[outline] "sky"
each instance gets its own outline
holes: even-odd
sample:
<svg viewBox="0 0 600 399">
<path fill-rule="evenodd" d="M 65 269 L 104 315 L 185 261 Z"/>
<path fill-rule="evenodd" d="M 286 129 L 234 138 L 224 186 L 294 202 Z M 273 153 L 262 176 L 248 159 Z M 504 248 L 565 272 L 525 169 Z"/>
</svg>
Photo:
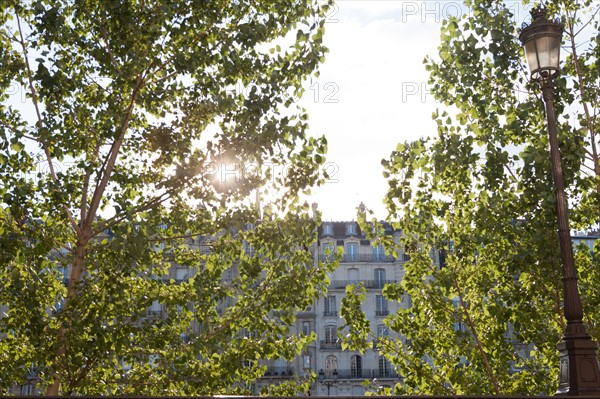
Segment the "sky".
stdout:
<svg viewBox="0 0 600 399">
<path fill-rule="evenodd" d="M 362 202 L 381 220 L 388 215 L 382 202 L 387 190 L 387 182 L 383 176 L 382 159 L 388 158 L 398 143 L 417 139 L 423 136 L 435 134 L 436 128 L 431 116 L 438 106 L 428 88 L 428 77 L 423 61 L 426 56 L 437 58 L 441 23 L 445 19 L 471 13 L 462 1 L 440 0 L 413 1 L 397 0 L 337 0 L 327 17 L 324 41 L 329 50 L 319 76 L 307 82 L 306 90 L 299 104 L 307 109 L 309 114 L 309 134 L 313 136 L 326 136 L 328 143 L 328 155 L 323 168 L 330 176 L 323 186 L 313 189 L 313 194 L 307 201 L 317 203 L 324 221 L 343 221 L 356 219 L 357 206 Z M 514 13 L 518 24 L 529 19 L 529 13 L 522 9 L 518 0 L 509 0 L 505 2 Z M 25 108 L 29 103 L 22 88 L 16 87 L 11 100 Z"/>
<path fill-rule="evenodd" d="M 382 202 L 388 187 L 380 161 L 389 156 L 399 142 L 410 141 L 435 133 L 435 124 L 430 117 L 438 106 L 428 88 L 428 76 L 422 60 L 428 55 L 436 58 L 442 20 L 451 16 L 458 16 L 471 11 L 460 1 L 338 0 L 328 16 L 324 41 L 329 50 L 318 79 L 311 81 L 300 103 L 309 111 L 310 134 L 317 136 L 325 135 L 328 141 L 328 154 L 324 169 L 332 176 L 325 185 L 314 190 L 310 201 L 316 202 L 324 220 L 340 221 L 356 219 L 356 209 L 362 201 L 380 220 L 388 215 Z M 529 19 L 529 13 L 522 10 L 519 1 L 506 3 L 514 11 L 518 24 Z"/>
</svg>

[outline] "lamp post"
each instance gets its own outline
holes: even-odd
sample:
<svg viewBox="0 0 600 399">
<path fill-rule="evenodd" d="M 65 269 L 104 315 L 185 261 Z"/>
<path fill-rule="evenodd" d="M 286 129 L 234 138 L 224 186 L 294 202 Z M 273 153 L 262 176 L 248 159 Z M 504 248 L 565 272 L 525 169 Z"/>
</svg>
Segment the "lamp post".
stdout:
<svg viewBox="0 0 600 399">
<path fill-rule="evenodd" d="M 330 396 L 330 387 L 333 385 L 337 383 L 338 375 L 337 369 L 333 369 L 332 373 L 330 375 L 326 375 L 322 368 L 321 370 L 320 368 L 318 375 L 319 382 L 327 386 L 327 396 Z"/>
<path fill-rule="evenodd" d="M 566 197 L 557 134 L 556 120 L 553 102 L 553 80 L 559 73 L 559 57 L 562 38 L 563 26 L 546 18 L 546 10 L 542 6 L 531 9 L 532 23 L 521 31 L 519 38 L 525 50 L 532 80 L 540 84 L 546 111 L 553 179 L 555 184 L 559 242 L 562 265 L 564 297 L 564 315 L 567 321 L 567 325 L 561 341 L 558 345 L 560 360 L 560 383 L 557 395 L 589 395 L 600 396 L 600 373 L 597 355 L 598 344 L 591 339 L 584 326 L 582 306 L 577 284 L 577 277 L 570 234 L 568 214 L 568 205 Z"/>
</svg>

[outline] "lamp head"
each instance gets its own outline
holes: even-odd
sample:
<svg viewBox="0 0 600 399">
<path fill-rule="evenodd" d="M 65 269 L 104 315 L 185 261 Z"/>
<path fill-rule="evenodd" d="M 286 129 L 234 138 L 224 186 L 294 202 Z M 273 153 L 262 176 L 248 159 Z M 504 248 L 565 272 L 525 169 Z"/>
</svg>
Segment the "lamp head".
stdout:
<svg viewBox="0 0 600 399">
<path fill-rule="evenodd" d="M 524 26 L 519 35 L 519 39 L 523 45 L 528 63 L 532 81 L 546 81 L 552 79 L 559 75 L 560 49 L 562 39 L 563 27 L 558 21 L 551 21 L 546 16 L 547 13 L 545 7 L 535 7 L 530 11 L 533 20 L 528 26 Z"/>
</svg>

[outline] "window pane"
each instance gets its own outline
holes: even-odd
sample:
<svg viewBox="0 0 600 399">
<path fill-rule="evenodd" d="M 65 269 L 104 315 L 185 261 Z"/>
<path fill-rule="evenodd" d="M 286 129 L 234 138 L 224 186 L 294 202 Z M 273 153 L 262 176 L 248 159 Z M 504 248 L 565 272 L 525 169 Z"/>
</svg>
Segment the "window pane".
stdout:
<svg viewBox="0 0 600 399">
<path fill-rule="evenodd" d="M 336 300 L 335 296 L 326 296 L 324 300 L 324 315 L 327 316 L 336 316 L 337 312 L 336 304 Z"/>
<path fill-rule="evenodd" d="M 376 298 L 376 315 L 379 316 L 384 316 L 388 314 L 387 300 L 385 299 L 383 295 L 377 295 Z"/>
<path fill-rule="evenodd" d="M 302 326 L 302 333 L 305 335 L 310 335 L 311 332 L 311 328 L 310 321 L 303 321 Z"/>
<path fill-rule="evenodd" d="M 352 268 L 348 270 L 348 279 L 350 284 L 358 284 L 359 280 L 359 270 L 356 268 Z"/>
<path fill-rule="evenodd" d="M 373 260 L 376 261 L 382 261 L 384 257 L 384 253 L 381 246 L 377 246 L 373 248 Z"/>
<path fill-rule="evenodd" d="M 389 336 L 389 330 L 388 326 L 384 325 L 385 324 L 381 324 L 377 326 L 377 336 Z"/>
<path fill-rule="evenodd" d="M 326 369 L 330 371 L 336 370 L 338 368 L 337 363 L 337 357 L 333 355 L 329 355 L 331 356 L 327 356 L 326 361 Z M 332 374 L 330 373 L 326 373 L 326 376 L 328 377 Z"/>
<path fill-rule="evenodd" d="M 325 327 L 325 343 L 331 345 L 336 343 L 337 339 L 337 326 L 333 325 L 329 325 Z"/>
<path fill-rule="evenodd" d="M 386 270 L 381 268 L 377 268 L 379 269 L 375 269 L 375 284 L 376 288 L 383 288 L 386 282 Z"/>
<path fill-rule="evenodd" d="M 384 356 L 380 356 L 379 359 L 379 376 L 382 377 L 388 377 L 392 376 L 392 368 L 390 362 Z"/>
<path fill-rule="evenodd" d="M 357 261 L 358 259 L 358 244 L 354 243 L 350 243 L 346 245 L 346 251 L 345 249 L 346 257 L 347 261 Z"/>
<path fill-rule="evenodd" d="M 352 235 L 356 234 L 356 227 L 354 223 L 350 223 L 346 225 L 346 234 L 348 235 Z"/>
<path fill-rule="evenodd" d="M 353 355 L 351 359 L 351 374 L 352 378 L 361 378 L 362 376 L 362 360 L 361 356 L 357 355 Z"/>
</svg>

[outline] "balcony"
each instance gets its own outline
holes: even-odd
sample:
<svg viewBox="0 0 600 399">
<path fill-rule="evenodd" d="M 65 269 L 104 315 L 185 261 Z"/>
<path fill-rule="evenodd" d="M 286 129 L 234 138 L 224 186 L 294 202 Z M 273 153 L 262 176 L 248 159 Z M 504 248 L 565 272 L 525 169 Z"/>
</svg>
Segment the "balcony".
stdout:
<svg viewBox="0 0 600 399">
<path fill-rule="evenodd" d="M 320 343 L 319 348 L 323 350 L 341 350 L 342 348 L 341 341 L 337 340 L 337 342 L 334 342 L 326 340 L 321 340 Z"/>
<path fill-rule="evenodd" d="M 375 313 L 376 316 L 382 316 L 380 317 L 387 316 L 389 314 L 389 310 L 387 309 L 377 309 Z"/>
<path fill-rule="evenodd" d="M 330 284 L 330 289 L 345 289 L 349 285 L 353 284 L 357 286 L 362 283 L 366 289 L 381 289 L 387 284 L 395 283 L 395 280 L 332 280 Z"/>
<path fill-rule="evenodd" d="M 340 262 L 360 262 L 369 263 L 373 262 L 378 263 L 391 263 L 396 261 L 396 258 L 393 256 L 381 254 L 343 254 Z M 329 255 L 321 254 L 319 256 L 319 260 L 325 262 L 329 262 L 334 259 L 334 255 Z"/>
<path fill-rule="evenodd" d="M 444 395 L 435 396 L 438 399 L 519 399 L 532 398 L 532 396 L 520 395 L 497 395 L 490 394 L 486 395 L 473 395 L 469 396 L 461 395 Z M 256 399 L 258 396 L 240 395 L 217 395 L 215 396 L 205 396 L 202 398 L 229 399 Z M 425 395 L 403 395 L 402 399 L 430 399 L 434 396 Z M 102 398 L 107 399 L 121 399 L 124 397 L 108 393 Z M 356 396 L 342 395 L 336 395 L 336 399 L 356 399 Z M 556 399 L 556 396 L 544 395 L 535 396 L 536 399 Z M 580 396 L 567 395 L 559 397 L 563 399 L 577 399 L 582 397 Z M 146 399 L 164 399 L 166 396 L 142 396 Z M 300 396 L 288 396 L 287 399 L 306 399 L 306 395 Z M 77 396 L 82 399 L 94 399 L 99 396 Z M 277 399 L 282 398 L 277 396 L 263 396 L 263 398 L 270 399 Z M 26 395 L 35 395 L 35 391 L 26 392 Z M 387 377 L 382 377 L 374 376 L 374 378 L 382 379 Z M 363 377 L 361 379 L 371 378 L 369 377 Z M 133 397 L 141 397 L 139 396 L 130 396 Z M 363 376 L 365 373 L 363 369 Z M 395 377 L 388 377 L 391 378 L 397 378 Z M 13 394 L 16 392 L 10 392 Z"/>
<path fill-rule="evenodd" d="M 268 367 L 266 371 L 265 372 L 264 377 L 271 377 L 288 378 L 293 376 L 294 374 L 294 369 L 291 367 Z"/>
<path fill-rule="evenodd" d="M 398 373 L 395 370 L 385 369 L 338 369 L 338 379 L 356 379 L 360 380 L 376 378 L 381 379 L 381 378 L 398 379 L 399 377 Z"/>
<path fill-rule="evenodd" d="M 147 309 L 146 311 L 146 315 L 147 317 L 156 318 L 161 318 L 163 313 L 163 311 L 162 310 L 152 309 Z"/>
<path fill-rule="evenodd" d="M 327 310 L 323 312 L 323 316 L 326 317 L 337 317 L 338 315 L 338 314 L 337 310 Z"/>
</svg>

